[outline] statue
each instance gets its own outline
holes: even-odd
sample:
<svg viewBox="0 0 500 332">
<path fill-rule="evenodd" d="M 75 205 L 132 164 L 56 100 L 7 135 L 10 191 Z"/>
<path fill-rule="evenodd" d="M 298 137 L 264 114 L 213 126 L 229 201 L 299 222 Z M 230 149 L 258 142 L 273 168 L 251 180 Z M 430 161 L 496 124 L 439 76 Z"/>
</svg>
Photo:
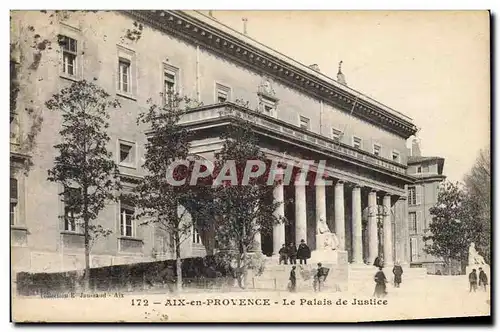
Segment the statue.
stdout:
<svg viewBox="0 0 500 332">
<path fill-rule="evenodd" d="M 335 233 L 331 232 L 326 222 L 323 218 L 319 218 L 317 222 L 317 237 L 318 249 L 323 250 L 334 250 L 338 249 L 339 241 Z"/>
<path fill-rule="evenodd" d="M 330 233 L 329 227 L 328 226 L 326 222 L 323 218 L 319 218 L 318 222 L 317 223 L 317 233 L 319 234 Z"/>
<path fill-rule="evenodd" d="M 468 264 L 469 266 L 476 265 L 486 265 L 486 262 L 485 262 L 483 257 L 480 255 L 479 254 L 475 248 L 475 243 L 473 242 L 472 241 L 469 247 L 469 251 Z"/>
<path fill-rule="evenodd" d="M 258 88 L 259 93 L 263 94 L 270 97 L 275 97 L 275 93 L 276 94 L 273 88 L 269 79 L 266 78 L 262 80 L 262 81 Z"/>
</svg>

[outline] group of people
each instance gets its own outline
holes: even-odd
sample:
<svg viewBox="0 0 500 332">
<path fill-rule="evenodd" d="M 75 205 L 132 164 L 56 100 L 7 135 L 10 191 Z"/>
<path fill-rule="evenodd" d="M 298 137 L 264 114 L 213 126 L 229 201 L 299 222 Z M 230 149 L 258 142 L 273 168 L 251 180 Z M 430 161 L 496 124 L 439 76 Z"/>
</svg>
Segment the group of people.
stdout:
<svg viewBox="0 0 500 332">
<path fill-rule="evenodd" d="M 282 261 L 286 266 L 289 261 L 291 265 L 297 265 L 297 258 L 300 264 L 307 264 L 307 259 L 311 258 L 311 250 L 302 238 L 300 245 L 296 247 L 295 243 L 290 243 L 287 247 L 284 243 L 279 251 L 279 264 L 281 265 Z"/>
<path fill-rule="evenodd" d="M 478 284 L 478 280 L 479 282 L 479 286 L 483 286 L 484 291 L 486 291 L 486 288 L 488 284 L 488 278 L 486 274 L 480 266 L 479 271 L 479 276 L 477 275 L 476 270 L 477 269 L 473 269 L 469 274 L 469 278 L 470 290 L 471 293 L 472 291 L 476 292 Z"/>
<path fill-rule="evenodd" d="M 375 260 L 373 265 L 377 267 L 378 269 L 377 273 L 376 273 L 374 278 L 375 284 L 374 297 L 384 297 L 387 293 L 387 289 L 386 285 L 388 281 L 383 271 L 383 261 L 378 256 Z M 394 277 L 394 286 L 399 289 L 401 282 L 402 284 L 402 279 L 403 269 L 399 262 L 396 262 L 392 270 Z"/>
</svg>

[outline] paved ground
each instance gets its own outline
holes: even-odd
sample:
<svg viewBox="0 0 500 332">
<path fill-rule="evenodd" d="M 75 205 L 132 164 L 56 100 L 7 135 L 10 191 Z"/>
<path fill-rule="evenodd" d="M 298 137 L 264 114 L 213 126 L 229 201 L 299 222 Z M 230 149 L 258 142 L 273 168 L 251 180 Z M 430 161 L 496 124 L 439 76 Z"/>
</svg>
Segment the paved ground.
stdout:
<svg viewBox="0 0 500 332">
<path fill-rule="evenodd" d="M 13 300 L 14 319 L 18 321 L 26 320 L 37 321 L 161 321 L 277 321 L 286 322 L 331 321 L 335 322 L 354 321 L 369 321 L 474 316 L 485 316 L 490 315 L 489 292 L 469 293 L 466 276 L 429 276 L 424 279 L 418 279 L 406 282 L 398 289 L 389 287 L 385 303 L 374 304 L 370 301 L 374 285 L 337 293 L 314 293 L 302 290 L 296 293 L 264 291 L 235 291 L 223 293 L 214 292 L 186 293 L 176 295 L 156 293 L 140 294 L 123 294 L 123 297 L 117 297 L 112 293 L 107 293 L 105 298 L 80 298 L 79 294 L 75 294 L 75 298 L 53 299 L 29 298 L 17 298 Z M 366 304 L 360 305 L 357 299 Z M 144 306 L 145 299 L 148 305 Z"/>
</svg>

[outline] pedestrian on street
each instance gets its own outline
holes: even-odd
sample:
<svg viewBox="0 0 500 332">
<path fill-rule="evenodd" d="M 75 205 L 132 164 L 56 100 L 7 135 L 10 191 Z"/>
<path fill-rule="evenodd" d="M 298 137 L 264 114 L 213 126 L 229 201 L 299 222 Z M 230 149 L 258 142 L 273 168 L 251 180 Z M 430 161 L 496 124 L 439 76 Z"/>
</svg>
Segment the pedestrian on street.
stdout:
<svg viewBox="0 0 500 332">
<path fill-rule="evenodd" d="M 379 267 L 383 267 L 383 263 L 381 259 L 379 259 L 381 258 L 377 256 L 374 261 L 373 265 L 377 267 L 377 268 Z"/>
<path fill-rule="evenodd" d="M 386 287 L 387 280 L 385 275 L 383 271 L 382 272 L 382 267 L 379 267 L 379 271 L 375 274 L 375 278 L 374 279 L 376 284 L 375 287 L 374 293 L 374 297 L 383 297 L 387 294 Z"/>
<path fill-rule="evenodd" d="M 289 291 L 291 292 L 295 292 L 296 290 L 296 266 L 294 265 L 291 270 L 289 280 Z"/>
<path fill-rule="evenodd" d="M 297 248 L 295 244 L 296 243 L 290 243 L 288 249 L 288 254 L 291 266 L 296 264 L 297 254 Z"/>
<path fill-rule="evenodd" d="M 288 251 L 285 245 L 286 244 L 282 244 L 282 246 L 279 251 L 279 264 L 280 266 L 282 262 L 286 265 L 287 265 L 288 257 Z"/>
<path fill-rule="evenodd" d="M 470 292 L 472 292 L 472 291 L 476 292 L 477 288 L 477 284 L 478 278 L 477 279 L 476 269 L 473 269 L 471 273 L 469 274 Z"/>
<path fill-rule="evenodd" d="M 307 258 L 308 260 L 311 256 L 311 252 L 310 249 L 305 242 L 305 241 L 306 240 L 302 239 L 297 251 L 297 258 L 299 259 L 299 263 L 302 264 L 307 264 Z"/>
<path fill-rule="evenodd" d="M 395 287 L 399 288 L 399 287 L 402 282 L 402 278 L 403 270 L 399 262 L 397 261 L 394 266 L 393 269 L 394 279 L 394 283 Z"/>
<path fill-rule="evenodd" d="M 485 292 L 488 284 L 488 278 L 486 274 L 480 266 L 479 271 L 479 286 L 483 286 Z"/>
</svg>

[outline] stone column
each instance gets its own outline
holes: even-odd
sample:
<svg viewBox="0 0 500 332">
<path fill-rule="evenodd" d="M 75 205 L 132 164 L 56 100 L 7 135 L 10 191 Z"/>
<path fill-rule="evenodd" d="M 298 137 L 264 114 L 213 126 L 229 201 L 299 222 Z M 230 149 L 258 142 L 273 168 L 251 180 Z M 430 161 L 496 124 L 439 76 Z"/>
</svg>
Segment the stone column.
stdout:
<svg viewBox="0 0 500 332">
<path fill-rule="evenodd" d="M 368 209 L 369 213 L 368 218 L 368 241 L 369 245 L 368 252 L 369 252 L 368 259 L 370 263 L 373 263 L 375 259 L 378 255 L 378 238 L 377 215 L 378 211 L 377 207 L 376 190 L 371 190 L 368 196 Z"/>
<path fill-rule="evenodd" d="M 334 208 L 335 228 L 335 232 L 339 241 L 339 250 L 346 250 L 345 245 L 345 221 L 344 198 L 344 185 L 342 181 L 337 181 L 335 186 L 334 199 Z"/>
<path fill-rule="evenodd" d="M 359 264 L 363 264 L 363 255 L 362 232 L 362 218 L 361 195 L 361 189 L 359 186 L 355 186 L 352 191 L 352 221 L 353 223 L 352 228 L 353 232 L 352 236 L 353 252 L 353 263 Z"/>
<path fill-rule="evenodd" d="M 273 196 L 274 202 L 278 202 L 281 203 L 274 212 L 274 216 L 277 218 L 283 217 L 285 216 L 284 195 L 284 188 L 282 180 L 282 176 L 278 176 L 278 182 L 273 192 Z M 282 244 L 285 244 L 285 223 L 281 223 L 273 226 L 273 255 L 278 255 Z"/>
<path fill-rule="evenodd" d="M 391 213 L 391 196 L 386 194 L 383 198 L 383 205 L 384 209 L 383 224 L 384 237 L 383 244 L 383 252 L 384 262 L 386 266 L 393 266 L 393 249 L 392 236 Z"/>
<path fill-rule="evenodd" d="M 326 204 L 325 185 L 323 184 L 318 184 L 315 186 L 316 210 L 316 223 L 318 223 L 321 218 L 326 224 Z M 319 224 L 316 224 L 316 235 L 317 233 L 318 225 Z"/>
<path fill-rule="evenodd" d="M 261 253 L 262 251 L 261 242 L 262 244 L 261 238 L 261 234 L 260 232 L 256 232 L 254 236 L 254 241 L 252 250 L 253 252 L 257 252 Z"/>
<path fill-rule="evenodd" d="M 295 184 L 295 243 L 298 245 L 303 238 L 307 242 L 307 217 L 306 194 L 306 189 L 304 184 Z"/>
</svg>

